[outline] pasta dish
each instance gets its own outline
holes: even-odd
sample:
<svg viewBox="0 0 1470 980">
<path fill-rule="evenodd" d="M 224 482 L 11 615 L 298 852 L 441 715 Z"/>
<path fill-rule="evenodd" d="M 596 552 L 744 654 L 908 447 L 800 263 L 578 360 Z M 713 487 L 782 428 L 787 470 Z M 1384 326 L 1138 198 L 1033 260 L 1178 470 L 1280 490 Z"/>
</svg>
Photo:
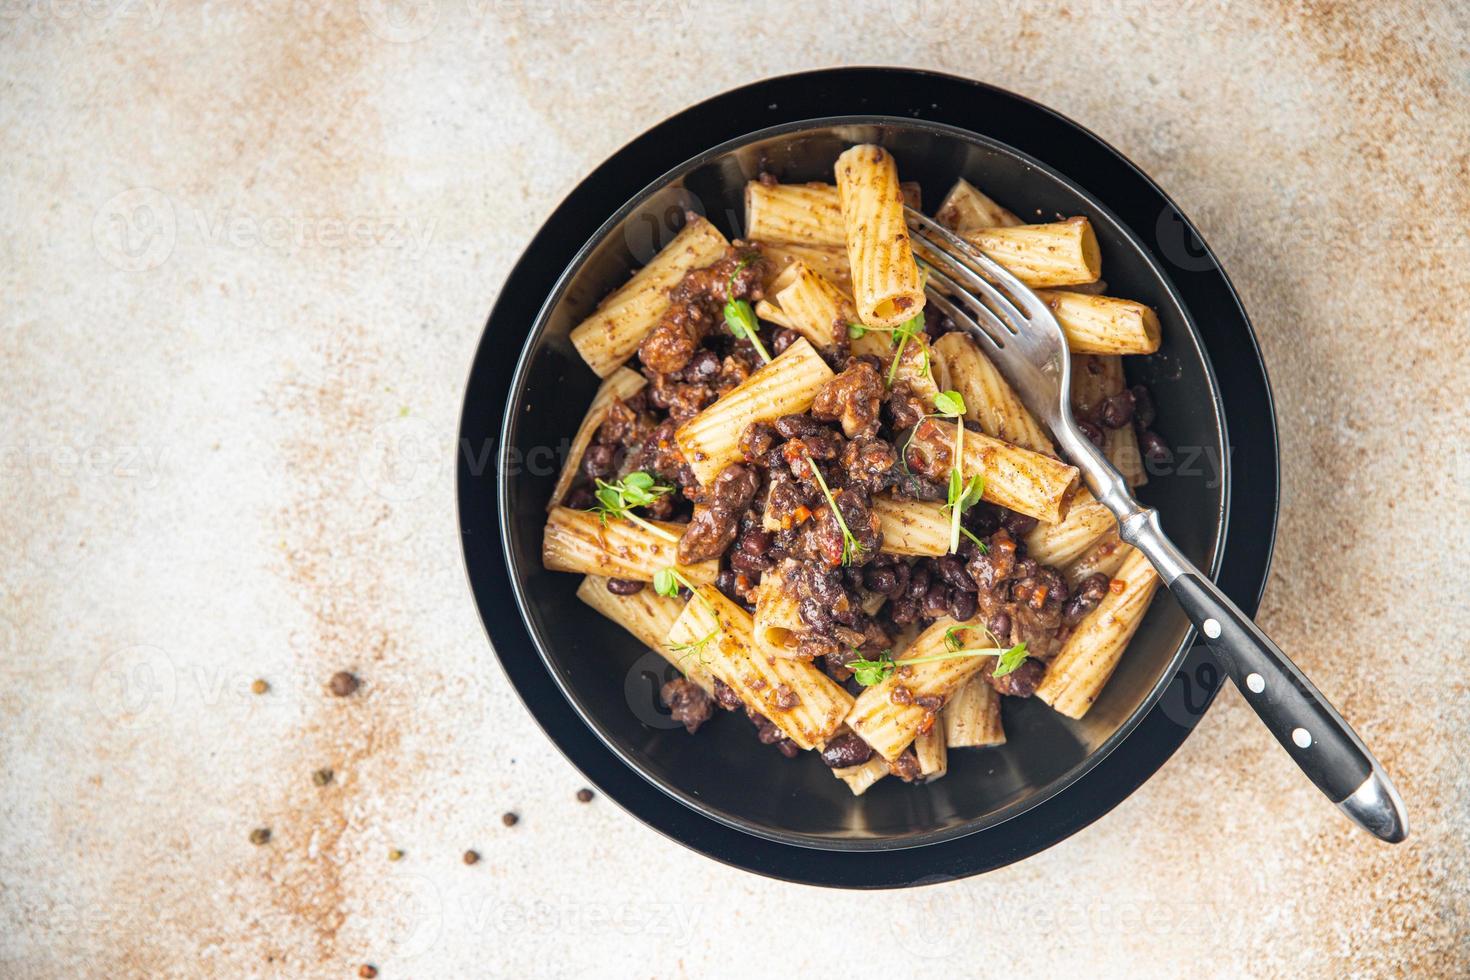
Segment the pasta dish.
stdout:
<svg viewBox="0 0 1470 980">
<path fill-rule="evenodd" d="M 943 776 L 949 749 L 1003 744 L 1001 699 L 1036 697 L 1070 719 L 1084 716 L 1113 672 L 1159 585 L 1151 565 L 1118 538 L 1115 518 L 1079 484 L 1079 476 L 969 335 L 925 303 L 927 273 L 911 249 L 903 208 L 920 206 L 918 187 L 900 181 L 895 158 L 878 146 L 860 144 L 836 158 L 832 183 L 782 183 L 764 172 L 746 187 L 744 237 L 729 241 L 706 218 L 690 212 L 677 236 L 571 332 L 573 345 L 602 382 L 576 434 L 550 501 L 542 548 L 545 567 L 582 576 L 578 597 L 667 659 L 674 669 L 659 696 L 690 734 L 722 710 L 745 712 L 759 740 L 789 757 L 810 749 L 858 795 L 890 773 L 909 783 Z M 1063 327 L 1073 357 L 1073 404 L 1080 426 L 1135 487 L 1146 480 L 1145 460 L 1166 458 L 1148 390 L 1125 382 L 1121 356 L 1154 353 L 1161 342 L 1158 316 L 1146 304 L 1106 295 L 1098 244 L 1087 218 L 1057 216 L 1028 223 L 961 178 L 936 210 L 935 219 L 999 262 L 1044 298 Z"/>
</svg>

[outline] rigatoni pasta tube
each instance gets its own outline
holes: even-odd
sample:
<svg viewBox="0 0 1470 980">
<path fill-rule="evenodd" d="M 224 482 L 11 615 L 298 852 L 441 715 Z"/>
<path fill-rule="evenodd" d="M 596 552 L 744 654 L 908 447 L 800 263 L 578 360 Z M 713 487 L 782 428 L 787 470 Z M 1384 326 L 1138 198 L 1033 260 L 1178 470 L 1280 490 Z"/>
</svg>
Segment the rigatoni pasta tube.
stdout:
<svg viewBox="0 0 1470 980">
<path fill-rule="evenodd" d="M 983 675 L 976 675 L 960 686 L 943 708 L 941 715 L 947 746 L 953 748 L 986 746 L 1003 744 L 1006 740 L 1002 723 L 1000 695 Z"/>
<path fill-rule="evenodd" d="M 1110 677 L 1145 613 L 1159 583 L 1158 575 L 1142 553 L 1134 551 L 1126 558 L 1101 602 L 1078 626 L 1051 664 L 1036 691 L 1036 696 L 1062 714 L 1075 719 L 1082 718 L 1090 708 Z"/>
<path fill-rule="evenodd" d="M 1024 539 L 1028 556 L 1045 565 L 1061 568 L 1076 560 L 1096 541 L 1116 526 L 1116 519 L 1107 507 L 1095 499 L 1087 488 L 1083 487 L 1078 490 L 1064 519 L 1056 524 L 1038 524 Z"/>
<path fill-rule="evenodd" d="M 984 477 L 982 499 L 1053 524 L 1063 519 L 1079 481 L 1079 470 L 1053 457 L 1040 454 L 967 429 L 963 438 L 963 474 L 966 480 L 977 473 Z M 945 435 L 946 445 L 953 447 L 956 424 L 931 420 L 920 425 L 935 424 Z"/>
<path fill-rule="evenodd" d="M 708 485 L 726 465 L 740 458 L 739 441 L 748 424 L 806 411 L 819 390 L 835 375 L 805 338 L 796 341 L 781 354 L 676 430 L 675 439 L 686 461 L 702 485 Z"/>
<path fill-rule="evenodd" d="M 1090 223 L 1085 217 L 1075 217 L 1060 222 L 975 230 L 964 237 L 1030 287 L 1054 287 L 1093 282 L 1099 277 L 1101 264 L 1100 250 Z"/>
<path fill-rule="evenodd" d="M 637 372 L 620 367 L 603 381 L 571 442 L 570 448 L 547 506 L 549 510 L 562 502 L 577 474 L 582 458 L 615 401 L 629 398 L 646 385 L 646 380 Z"/>
<path fill-rule="evenodd" d="M 1151 307 L 1135 301 L 1065 290 L 1038 290 L 1037 295 L 1046 303 L 1062 328 L 1071 353 L 1124 355 L 1131 354 L 1151 354 L 1158 350 L 1161 340 L 1161 328 L 1157 314 Z"/>
<path fill-rule="evenodd" d="M 790 318 L 776 305 L 765 299 L 761 299 L 754 304 L 754 312 L 759 319 L 790 329 L 795 329 Z"/>
<path fill-rule="evenodd" d="M 879 519 L 882 536 L 881 552 L 893 555 L 938 557 L 948 553 L 951 519 L 941 503 L 898 498 L 884 494 L 873 498 L 872 509 Z"/>
<path fill-rule="evenodd" d="M 666 637 L 686 604 L 683 600 L 660 595 L 648 587 L 629 595 L 614 594 L 607 589 L 608 579 L 600 576 L 585 576 L 577 591 L 578 598 L 605 617 L 621 626 L 646 646 L 658 653 L 708 692 L 713 692 L 713 680 L 694 658 L 678 659 L 667 649 Z"/>
<path fill-rule="evenodd" d="M 798 656 L 800 637 L 808 628 L 799 613 L 799 601 L 792 582 L 788 581 L 789 574 L 800 567 L 797 562 L 789 560 L 777 568 L 765 573 L 758 588 L 753 621 L 753 642 L 756 649 L 767 656 L 788 658 Z"/>
<path fill-rule="evenodd" d="M 1115 527 L 1103 535 L 1070 564 L 1063 569 L 1069 588 L 1074 589 L 1084 580 L 1095 574 L 1102 574 L 1111 579 L 1117 572 L 1129 553 L 1133 550 L 1131 546 L 1122 541 Z"/>
<path fill-rule="evenodd" d="M 1146 484 L 1148 479 L 1135 429 L 1129 424 L 1117 429 L 1108 428 L 1104 430 L 1105 442 L 1104 451 L 1111 463 L 1127 481 L 1130 487 L 1137 487 Z"/>
<path fill-rule="evenodd" d="M 867 762 L 860 765 L 833 769 L 832 774 L 846 783 L 854 796 L 859 796 L 866 792 L 871 786 L 889 774 L 891 770 L 887 761 L 875 753 Z"/>
<path fill-rule="evenodd" d="M 961 177 L 956 181 L 935 214 L 935 222 L 959 234 L 969 233 L 983 228 L 1016 226 L 1023 223 L 1017 216 L 997 203 Z"/>
<path fill-rule="evenodd" d="M 769 184 L 754 180 L 747 182 L 745 193 L 746 223 L 746 237 L 757 241 L 785 242 L 821 246 L 845 246 L 844 229 L 838 191 L 833 185 L 824 183 L 788 184 Z"/>
<path fill-rule="evenodd" d="M 676 560 L 678 540 L 686 525 L 654 521 L 647 522 L 665 534 L 672 535 L 672 540 L 623 518 L 609 518 L 605 524 L 597 513 L 558 506 L 550 512 L 543 537 L 543 565 L 550 570 L 650 582 L 659 570 L 674 567 L 694 584 L 713 582 L 718 574 L 718 561 L 710 560 L 691 565 L 679 565 Z"/>
<path fill-rule="evenodd" d="M 857 321 L 857 313 L 851 300 L 834 285 L 804 263 L 798 262 L 790 266 L 786 275 L 789 279 L 773 298 L 788 321 L 788 325 L 818 347 L 832 347 L 847 332 L 849 324 Z"/>
<path fill-rule="evenodd" d="M 750 615 L 709 584 L 698 588 L 665 639 L 674 653 L 698 660 L 710 673 L 734 690 L 746 707 L 768 718 L 785 736 L 804 749 L 819 748 L 836 732 L 854 702 L 851 696 L 824 673 L 805 660 L 769 658 L 755 649 L 752 640 L 753 621 Z"/>
<path fill-rule="evenodd" d="M 1077 418 L 1093 419 L 1103 400 L 1124 391 L 1126 383 L 1121 357 L 1117 355 L 1075 355 L 1071 357 L 1072 371 L 1071 401 Z M 1117 429 L 1104 428 L 1104 453 L 1132 488 L 1147 483 L 1147 475 L 1138 446 L 1137 435 L 1130 424 Z"/>
<path fill-rule="evenodd" d="M 812 246 L 789 243 L 772 243 L 761 241 L 759 247 L 771 270 L 763 284 L 766 294 L 771 295 L 790 280 L 783 278 L 791 265 L 799 261 L 820 275 L 850 298 L 852 287 L 846 247 Z"/>
<path fill-rule="evenodd" d="M 896 327 L 921 312 L 924 306 L 923 282 L 913 256 L 904 215 L 904 202 L 893 157 L 884 149 L 874 145 L 858 145 L 842 153 L 835 166 L 856 307 L 863 324 L 879 327 Z"/>
<path fill-rule="evenodd" d="M 832 184 L 818 182 L 786 184 L 749 181 L 746 188 L 746 238 L 758 241 L 821 248 L 837 247 L 845 249 L 846 241 L 838 187 Z M 913 182 L 903 182 L 898 186 L 904 203 L 916 209 L 920 207 L 920 186 Z"/>
<path fill-rule="evenodd" d="M 947 699 L 969 678 L 978 674 L 989 657 L 976 655 L 914 664 L 903 664 L 880 683 L 867 688 L 860 694 L 847 719 L 848 726 L 889 762 L 896 759 L 921 731 L 931 713 L 915 701 L 920 698 Z M 920 634 L 897 660 L 947 652 L 946 631 L 957 625 L 953 620 L 941 619 Z M 961 624 L 959 637 L 966 645 L 984 643 L 984 630 L 978 623 Z M 900 685 L 908 691 L 909 697 L 896 702 L 892 696 Z"/>
<path fill-rule="evenodd" d="M 634 353 L 645 336 L 669 305 L 667 293 L 690 270 L 710 265 L 722 256 L 729 243 L 707 219 L 692 215 L 675 238 L 626 283 L 604 299 L 592 314 L 570 332 L 572 343 L 591 368 L 601 377 L 609 376 Z"/>
<path fill-rule="evenodd" d="M 942 725 L 936 723 L 927 731 L 916 736 L 913 745 L 921 776 L 927 781 L 937 780 L 947 773 L 947 757 L 945 731 Z"/>
<path fill-rule="evenodd" d="M 942 335 L 932 346 L 936 382 L 945 390 L 957 390 L 964 400 L 967 419 L 977 422 L 987 435 L 1039 453 L 1052 454 L 1055 449 L 1050 439 L 1001 374 L 970 337 L 959 331 Z"/>
</svg>

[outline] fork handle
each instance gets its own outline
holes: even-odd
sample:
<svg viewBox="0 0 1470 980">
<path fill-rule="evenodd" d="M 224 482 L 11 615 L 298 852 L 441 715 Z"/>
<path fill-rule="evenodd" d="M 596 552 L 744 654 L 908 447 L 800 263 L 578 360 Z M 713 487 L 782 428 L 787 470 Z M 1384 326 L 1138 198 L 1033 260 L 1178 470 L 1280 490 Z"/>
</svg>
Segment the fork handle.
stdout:
<svg viewBox="0 0 1470 980">
<path fill-rule="evenodd" d="M 1309 779 L 1355 823 L 1381 840 L 1396 844 L 1407 836 L 1407 817 L 1402 800 L 1380 764 L 1338 712 L 1281 649 L 1215 585 L 1182 556 L 1160 529 L 1156 512 L 1142 508 L 1120 523 L 1120 536 L 1141 551 L 1154 564 L 1170 591 L 1205 639 L 1249 705 Z"/>
</svg>

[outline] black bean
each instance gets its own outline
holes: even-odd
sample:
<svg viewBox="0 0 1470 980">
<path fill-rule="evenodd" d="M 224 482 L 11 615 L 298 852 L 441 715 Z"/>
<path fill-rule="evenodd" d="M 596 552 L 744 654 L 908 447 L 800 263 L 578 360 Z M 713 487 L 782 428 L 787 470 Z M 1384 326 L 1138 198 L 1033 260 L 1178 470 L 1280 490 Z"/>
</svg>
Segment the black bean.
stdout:
<svg viewBox="0 0 1470 980">
<path fill-rule="evenodd" d="M 565 506 L 572 509 L 584 510 L 591 509 L 596 503 L 595 495 L 590 487 L 585 485 L 577 487 L 570 491 L 565 500 Z"/>
<path fill-rule="evenodd" d="M 892 593 L 886 593 L 892 597 L 901 596 L 906 592 L 911 576 L 911 569 L 907 564 L 900 562 L 893 566 L 893 570 L 896 576 L 896 584 Z"/>
<path fill-rule="evenodd" d="M 821 751 L 821 759 L 829 768 L 844 768 L 864 764 L 871 758 L 872 750 L 868 744 L 855 734 L 848 732 L 843 732 L 830 739 Z"/>
<path fill-rule="evenodd" d="M 937 559 L 935 563 L 941 578 L 949 585 L 957 589 L 973 592 L 976 591 L 976 585 L 965 569 L 963 560 L 956 555 L 946 555 Z"/>
<path fill-rule="evenodd" d="M 910 577 L 905 594 L 910 598 L 921 599 L 928 593 L 931 573 L 928 563 L 921 562 L 915 564 L 911 569 Z"/>
<path fill-rule="evenodd" d="M 775 332 L 772 343 L 772 355 L 779 355 L 799 339 L 801 335 L 795 331 L 784 327 L 778 327 Z"/>
<path fill-rule="evenodd" d="M 913 623 L 918 618 L 920 606 L 920 599 L 905 596 L 890 600 L 887 608 L 889 617 L 896 626 L 906 626 Z"/>
<path fill-rule="evenodd" d="M 736 602 L 742 602 L 743 598 L 738 591 L 738 574 L 731 569 L 723 569 L 718 574 L 715 583 L 716 588 L 727 597 Z"/>
<path fill-rule="evenodd" d="M 995 532 L 1000 526 L 1000 521 L 996 509 L 992 506 L 983 504 L 972 508 L 964 515 L 962 522 L 972 533 L 981 538 L 987 537 Z"/>
<path fill-rule="evenodd" d="M 1109 581 L 1105 575 L 1097 573 L 1080 582 L 1077 589 L 1065 602 L 1062 609 L 1063 622 L 1070 626 L 1075 626 L 1093 610 L 1106 595 Z"/>
<path fill-rule="evenodd" d="M 948 607 L 948 588 L 940 582 L 933 582 L 924 598 L 922 610 L 925 617 L 936 618 L 946 614 Z"/>
<path fill-rule="evenodd" d="M 1000 524 L 1014 537 L 1019 538 L 1027 534 L 1035 528 L 1039 522 L 1036 518 L 1013 511 L 1008 510 L 1000 517 Z"/>
<path fill-rule="evenodd" d="M 1105 436 L 1102 429 L 1098 426 L 1090 422 L 1078 419 L 1077 422 L 1078 427 L 1088 439 L 1096 445 L 1099 449 L 1104 448 L 1105 442 Z"/>
<path fill-rule="evenodd" d="M 977 596 L 974 592 L 959 588 L 951 588 L 948 593 L 947 602 L 947 610 L 949 615 L 957 621 L 966 621 L 972 618 L 976 613 L 978 606 Z"/>
<path fill-rule="evenodd" d="M 1135 399 L 1131 391 L 1125 390 L 1104 400 L 1099 412 L 1099 420 L 1105 427 L 1117 429 L 1129 425 L 1134 417 L 1135 407 Z"/>
<path fill-rule="evenodd" d="M 772 563 L 763 556 L 751 554 L 740 549 L 730 554 L 729 562 L 732 569 L 753 578 L 772 568 Z"/>
<path fill-rule="evenodd" d="M 898 578 L 892 567 L 884 567 L 870 566 L 864 570 L 864 582 L 866 587 L 872 591 L 890 597 L 896 593 Z"/>
<path fill-rule="evenodd" d="M 591 478 L 604 478 L 612 474 L 616 467 L 616 447 L 603 444 L 595 444 L 587 449 L 583 456 L 582 469 Z"/>
<path fill-rule="evenodd" d="M 744 532 L 740 539 L 739 549 L 749 555 L 766 556 L 771 549 L 773 538 L 771 533 L 759 527 L 754 527 Z"/>
<path fill-rule="evenodd" d="M 640 592 L 644 587 L 645 583 L 641 581 L 611 578 L 607 580 L 606 587 L 610 593 L 621 596 L 629 596 Z"/>
<path fill-rule="evenodd" d="M 1011 616 L 1002 610 L 990 616 L 986 626 L 1002 644 L 1007 643 L 1011 630 Z"/>
<path fill-rule="evenodd" d="M 1166 463 L 1172 458 L 1172 454 L 1167 444 L 1157 433 L 1151 430 L 1143 430 L 1138 437 L 1140 449 L 1143 456 L 1153 463 Z"/>
<path fill-rule="evenodd" d="M 1134 400 L 1134 408 L 1133 421 L 1139 428 L 1146 429 L 1152 426 L 1155 419 L 1155 406 L 1149 390 L 1145 385 L 1135 385 L 1130 390 Z"/>
</svg>

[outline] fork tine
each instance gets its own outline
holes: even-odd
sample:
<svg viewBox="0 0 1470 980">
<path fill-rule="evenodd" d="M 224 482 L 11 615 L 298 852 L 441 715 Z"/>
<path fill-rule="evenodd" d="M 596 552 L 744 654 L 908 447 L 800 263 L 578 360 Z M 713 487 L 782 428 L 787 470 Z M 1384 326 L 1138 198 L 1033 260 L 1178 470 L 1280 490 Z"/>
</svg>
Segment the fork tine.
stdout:
<svg viewBox="0 0 1470 980">
<path fill-rule="evenodd" d="M 996 315 L 1006 322 L 1011 333 L 1019 335 L 1028 328 L 1028 318 L 1023 310 L 1017 308 L 1011 300 L 975 271 L 966 265 L 957 257 L 944 250 L 921 234 L 911 234 L 911 242 L 918 257 L 927 264 L 932 275 L 947 271 L 946 281 L 952 294 L 960 296 L 969 301 L 982 303 Z M 955 277 L 964 281 L 964 288 L 955 282 Z"/>
<path fill-rule="evenodd" d="M 948 257 L 985 283 L 984 291 L 988 298 L 996 298 L 991 294 L 1001 293 L 1007 303 L 1018 308 L 1027 319 L 1037 315 L 1038 310 L 1045 311 L 1044 304 L 1013 274 L 969 242 L 915 209 L 905 206 L 905 218 L 920 230 L 919 239 L 932 247 L 943 251 Z"/>
<path fill-rule="evenodd" d="M 985 310 L 983 319 L 988 318 L 985 326 L 937 289 L 931 288 L 925 291 L 928 296 L 942 312 L 953 319 L 974 339 L 987 341 L 991 356 L 999 356 L 1006 346 L 1002 338 L 1008 335 L 1000 321 L 990 311 Z"/>
</svg>

